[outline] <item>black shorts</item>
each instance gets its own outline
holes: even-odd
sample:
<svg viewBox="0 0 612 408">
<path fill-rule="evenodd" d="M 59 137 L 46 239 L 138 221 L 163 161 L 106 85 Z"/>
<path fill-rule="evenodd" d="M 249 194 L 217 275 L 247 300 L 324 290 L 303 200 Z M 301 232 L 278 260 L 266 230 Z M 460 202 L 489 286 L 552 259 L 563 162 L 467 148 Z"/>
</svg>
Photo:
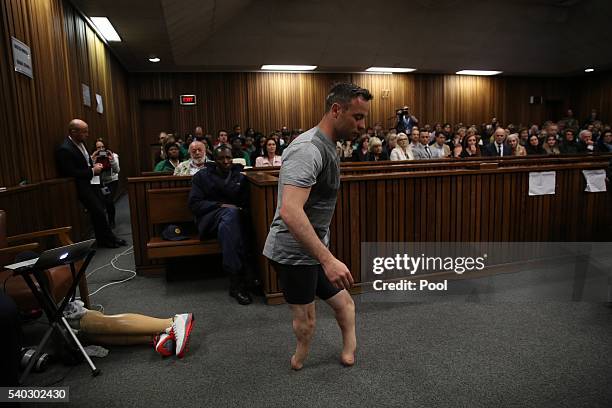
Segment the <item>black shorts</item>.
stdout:
<svg viewBox="0 0 612 408">
<path fill-rule="evenodd" d="M 326 276 L 321 265 L 285 265 L 270 261 L 277 273 L 279 277 L 285 300 L 290 304 L 307 304 L 314 301 L 315 295 L 321 299 L 326 300 L 337 294 L 340 290 L 332 285 Z"/>
</svg>

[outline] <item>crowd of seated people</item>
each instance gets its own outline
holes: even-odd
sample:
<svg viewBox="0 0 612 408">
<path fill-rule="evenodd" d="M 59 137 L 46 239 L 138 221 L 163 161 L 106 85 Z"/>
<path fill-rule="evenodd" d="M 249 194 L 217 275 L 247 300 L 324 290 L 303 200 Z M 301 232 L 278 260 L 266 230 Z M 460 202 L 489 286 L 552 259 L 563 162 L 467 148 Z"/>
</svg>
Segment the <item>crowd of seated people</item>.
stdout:
<svg viewBox="0 0 612 408">
<path fill-rule="evenodd" d="M 577 154 L 595 152 L 610 152 L 612 132 L 609 124 L 605 124 L 599 119 L 597 111 L 593 110 L 587 119 L 581 122 L 574 117 L 572 109 L 568 109 L 564 117 L 557 122 L 551 121 L 527 126 L 511 124 L 503 125 L 494 116 L 489 123 L 466 125 L 462 123 L 440 123 L 420 125 L 418 119 L 410 112 L 408 106 L 397 111 L 397 126 L 386 131 L 379 122 L 354 139 L 337 141 L 337 151 L 341 161 L 346 162 L 422 160 L 444 158 L 464 158 L 486 156 L 539 156 Z M 240 125 L 235 125 L 231 133 L 223 129 L 217 131 L 216 136 L 205 134 L 201 126 L 197 126 L 192 134 L 187 134 L 184 138 L 161 132 L 159 138 L 161 147 L 156 156 L 155 171 L 172 172 L 177 175 L 193 175 L 208 162 L 213 161 L 213 150 L 221 146 L 229 146 L 234 161 L 245 166 L 259 167 L 280 166 L 283 150 L 304 130 L 300 129 L 290 130 L 286 125 L 266 135 L 250 127 L 243 132 Z"/>
<path fill-rule="evenodd" d="M 205 163 L 214 161 L 213 154 L 214 150 L 225 145 L 231 150 L 233 161 L 247 167 L 280 167 L 282 152 L 290 142 L 303 133 L 302 129 L 289 130 L 285 125 L 266 136 L 250 127 L 243 133 L 241 126 L 235 125 L 231 133 L 223 129 L 218 130 L 215 137 L 211 134 L 205 134 L 201 126 L 196 126 L 194 132 L 188 134 L 183 138 L 164 131 L 160 132 L 159 137 L 160 149 L 155 154 L 153 171 L 158 172 L 170 172 L 176 175 L 193 175 L 200 169 L 205 167 Z"/>
<path fill-rule="evenodd" d="M 417 118 L 411 114 L 409 120 L 405 116 L 401 118 L 399 109 L 397 126 L 386 131 L 378 124 L 352 140 L 342 140 L 337 142 L 340 161 L 419 160 L 443 158 L 461 158 L 487 156 L 542 156 L 575 154 L 612 151 L 610 140 L 612 136 L 611 126 L 599 120 L 596 109 L 583 123 L 577 120 L 569 108 L 565 117 L 557 122 L 551 121 L 527 126 L 510 124 L 502 125 L 496 118 L 492 118 L 491 122 L 474 125 L 442 123 L 419 125 Z M 370 153 L 375 149 L 379 150 L 378 139 L 382 145 L 382 153 L 374 155 Z M 406 127 L 407 123 L 412 125 L 411 129 Z"/>
</svg>

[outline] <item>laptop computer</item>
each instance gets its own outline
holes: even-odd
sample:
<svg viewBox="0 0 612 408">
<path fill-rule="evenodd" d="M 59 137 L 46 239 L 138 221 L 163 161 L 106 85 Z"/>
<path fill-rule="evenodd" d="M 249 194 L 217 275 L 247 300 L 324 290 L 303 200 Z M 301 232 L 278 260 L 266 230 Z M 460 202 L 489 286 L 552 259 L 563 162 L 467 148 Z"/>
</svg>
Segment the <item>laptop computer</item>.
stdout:
<svg viewBox="0 0 612 408">
<path fill-rule="evenodd" d="M 68 264 L 76 260 L 83 258 L 93 245 L 95 243 L 95 239 L 92 239 L 75 243 L 65 246 L 44 251 L 39 257 L 16 263 L 4 266 L 7 269 L 12 270 L 16 273 L 37 269 L 44 269 L 53 267 L 64 264 Z"/>
</svg>

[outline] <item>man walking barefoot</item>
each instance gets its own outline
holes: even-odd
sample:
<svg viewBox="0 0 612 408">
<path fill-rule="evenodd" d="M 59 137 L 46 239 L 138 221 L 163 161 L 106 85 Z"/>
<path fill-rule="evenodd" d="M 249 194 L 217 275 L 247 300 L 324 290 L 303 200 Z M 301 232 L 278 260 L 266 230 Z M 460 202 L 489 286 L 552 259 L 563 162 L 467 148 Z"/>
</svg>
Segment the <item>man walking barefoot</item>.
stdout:
<svg viewBox="0 0 612 408">
<path fill-rule="evenodd" d="M 339 157 L 336 152 L 336 140 L 351 140 L 365 130 L 365 121 L 372 96 L 369 91 L 352 84 L 342 83 L 334 86 L 325 100 L 325 114 L 318 125 L 297 137 L 283 152 L 282 163 L 279 176 L 277 209 L 264 248 L 264 255 L 270 259 L 279 276 L 285 298 L 291 309 L 293 318 L 293 328 L 297 341 L 296 351 L 291 360 L 291 367 L 296 370 L 301 369 L 308 353 L 315 327 L 315 295 L 329 304 L 334 311 L 337 322 L 342 332 L 343 342 L 341 361 L 344 365 L 353 365 L 355 360 L 356 339 L 355 332 L 355 308 L 353 300 L 347 291 L 353 283 L 353 278 L 346 265 L 333 256 L 329 249 L 329 226 L 334 212 L 340 181 Z"/>
</svg>

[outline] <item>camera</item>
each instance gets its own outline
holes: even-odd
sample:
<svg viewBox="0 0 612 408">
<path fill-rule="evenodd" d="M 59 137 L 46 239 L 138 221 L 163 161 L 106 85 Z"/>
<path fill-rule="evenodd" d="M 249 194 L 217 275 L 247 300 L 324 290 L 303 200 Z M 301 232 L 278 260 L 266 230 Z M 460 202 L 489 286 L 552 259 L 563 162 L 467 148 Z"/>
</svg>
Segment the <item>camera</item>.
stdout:
<svg viewBox="0 0 612 408">
<path fill-rule="evenodd" d="M 110 170 L 111 168 L 109 157 L 110 156 L 107 150 L 101 150 L 100 152 L 99 150 L 96 159 L 96 163 L 99 163 L 103 165 L 103 171 L 106 170 Z"/>
</svg>

